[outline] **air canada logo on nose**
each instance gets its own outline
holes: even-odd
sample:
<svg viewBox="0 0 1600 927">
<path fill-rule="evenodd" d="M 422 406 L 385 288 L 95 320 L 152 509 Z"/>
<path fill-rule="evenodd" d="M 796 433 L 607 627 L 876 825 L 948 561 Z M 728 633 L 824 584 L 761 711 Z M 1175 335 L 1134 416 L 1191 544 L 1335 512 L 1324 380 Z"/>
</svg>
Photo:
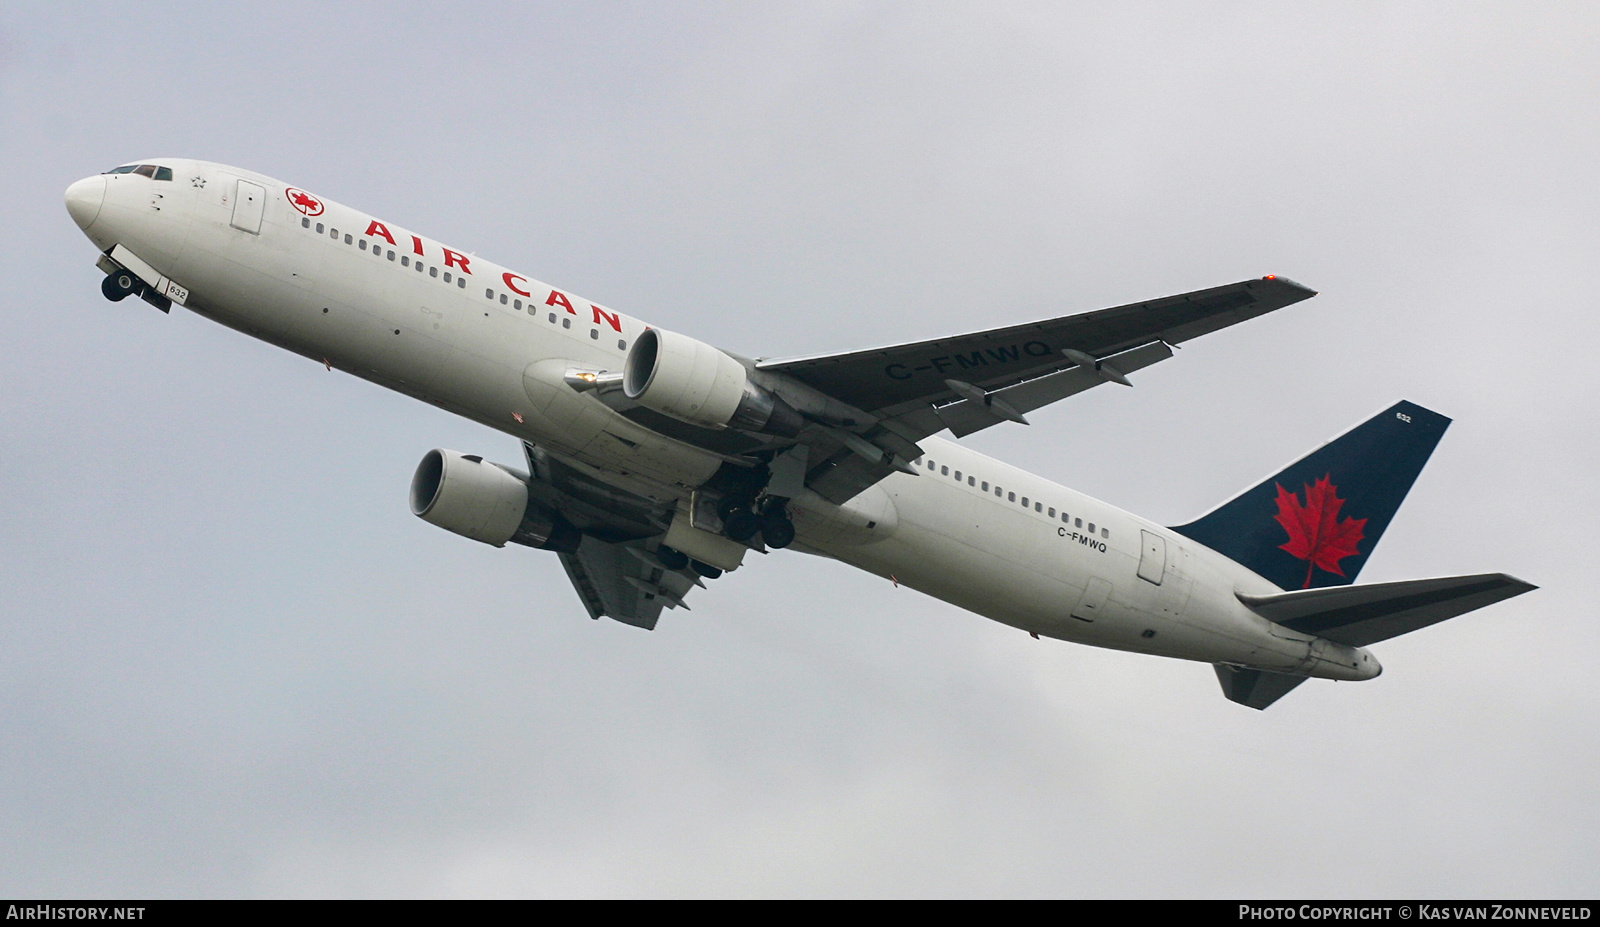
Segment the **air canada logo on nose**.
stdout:
<svg viewBox="0 0 1600 927">
<path fill-rule="evenodd" d="M 285 189 L 286 196 L 293 207 L 306 216 L 313 217 L 321 215 L 325 208 L 320 200 L 301 190 L 291 187 Z"/>
</svg>

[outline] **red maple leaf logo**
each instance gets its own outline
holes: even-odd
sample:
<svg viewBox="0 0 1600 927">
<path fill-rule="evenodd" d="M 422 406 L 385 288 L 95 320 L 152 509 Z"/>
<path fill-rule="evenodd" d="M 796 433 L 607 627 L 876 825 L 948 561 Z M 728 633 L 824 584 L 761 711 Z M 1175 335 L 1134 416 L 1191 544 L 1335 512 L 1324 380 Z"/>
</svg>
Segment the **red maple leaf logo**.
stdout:
<svg viewBox="0 0 1600 927">
<path fill-rule="evenodd" d="M 323 204 L 316 198 L 300 190 L 291 187 L 286 189 L 286 195 L 295 209 L 308 216 L 319 216 L 323 211 Z"/>
<path fill-rule="evenodd" d="M 1304 588 L 1310 588 L 1314 567 L 1341 576 L 1345 576 L 1338 563 L 1342 558 L 1358 554 L 1358 543 L 1364 538 L 1363 529 L 1368 519 L 1338 519 L 1338 514 L 1345 500 L 1339 498 L 1330 474 L 1305 487 L 1306 503 L 1302 505 L 1298 496 L 1285 490 L 1281 484 L 1277 484 L 1277 520 L 1288 533 L 1289 541 L 1279 546 L 1296 558 L 1309 561 Z"/>
</svg>

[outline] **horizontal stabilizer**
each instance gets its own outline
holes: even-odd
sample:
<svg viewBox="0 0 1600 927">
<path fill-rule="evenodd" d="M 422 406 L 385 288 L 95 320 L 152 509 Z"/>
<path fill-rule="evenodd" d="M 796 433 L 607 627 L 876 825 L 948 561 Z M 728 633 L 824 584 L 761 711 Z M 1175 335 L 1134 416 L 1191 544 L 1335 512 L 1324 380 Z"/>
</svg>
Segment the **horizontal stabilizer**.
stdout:
<svg viewBox="0 0 1600 927">
<path fill-rule="evenodd" d="M 1501 573 L 1474 575 L 1303 590 L 1260 596 L 1237 594 L 1240 601 L 1262 617 L 1294 630 L 1353 646 L 1365 646 L 1411 632 L 1537 588 L 1531 584 Z"/>
<path fill-rule="evenodd" d="M 1222 664 L 1214 664 L 1215 669 L 1225 695 L 1228 699 L 1258 710 L 1264 709 L 1285 695 L 1309 677 L 1279 673 L 1255 669 L 1244 669 Z"/>
</svg>

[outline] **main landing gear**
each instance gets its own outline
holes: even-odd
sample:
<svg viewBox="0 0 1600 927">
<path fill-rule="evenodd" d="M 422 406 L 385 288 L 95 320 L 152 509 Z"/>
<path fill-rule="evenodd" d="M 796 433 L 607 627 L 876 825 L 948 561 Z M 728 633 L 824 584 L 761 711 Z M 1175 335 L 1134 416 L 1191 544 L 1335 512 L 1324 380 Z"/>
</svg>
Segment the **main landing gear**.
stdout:
<svg viewBox="0 0 1600 927">
<path fill-rule="evenodd" d="M 787 510 L 787 499 L 769 495 L 757 501 L 745 496 L 729 495 L 718 503 L 718 514 L 723 520 L 723 534 L 730 539 L 742 543 L 748 543 L 759 531 L 767 548 L 780 549 L 789 546 L 795 538 L 795 529 Z"/>
</svg>

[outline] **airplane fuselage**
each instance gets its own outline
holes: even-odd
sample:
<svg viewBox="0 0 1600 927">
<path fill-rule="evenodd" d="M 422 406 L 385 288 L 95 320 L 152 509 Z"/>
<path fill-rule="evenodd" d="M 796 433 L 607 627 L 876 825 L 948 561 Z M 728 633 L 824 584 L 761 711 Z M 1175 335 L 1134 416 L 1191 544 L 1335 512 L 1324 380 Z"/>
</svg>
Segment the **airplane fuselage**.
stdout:
<svg viewBox="0 0 1600 927">
<path fill-rule="evenodd" d="M 646 323 L 477 256 L 253 172 L 199 161 L 164 158 L 171 180 L 116 172 L 78 182 L 68 192 L 69 211 L 97 247 L 119 260 L 130 253 L 160 277 L 165 294 L 198 314 L 316 361 L 434 404 L 539 447 L 619 488 L 662 503 L 684 500 L 723 466 L 726 456 L 646 427 L 563 381 L 569 369 L 617 371 Z M 797 547 L 836 559 L 1024 631 L 1102 647 L 1334 679 L 1370 679 L 1382 670 L 1367 650 L 1296 632 L 1256 615 L 1237 596 L 1279 593 L 1280 587 L 1187 537 L 945 439 L 926 438 L 911 473 L 894 473 L 840 506 L 807 491 L 792 500 Z"/>
</svg>

